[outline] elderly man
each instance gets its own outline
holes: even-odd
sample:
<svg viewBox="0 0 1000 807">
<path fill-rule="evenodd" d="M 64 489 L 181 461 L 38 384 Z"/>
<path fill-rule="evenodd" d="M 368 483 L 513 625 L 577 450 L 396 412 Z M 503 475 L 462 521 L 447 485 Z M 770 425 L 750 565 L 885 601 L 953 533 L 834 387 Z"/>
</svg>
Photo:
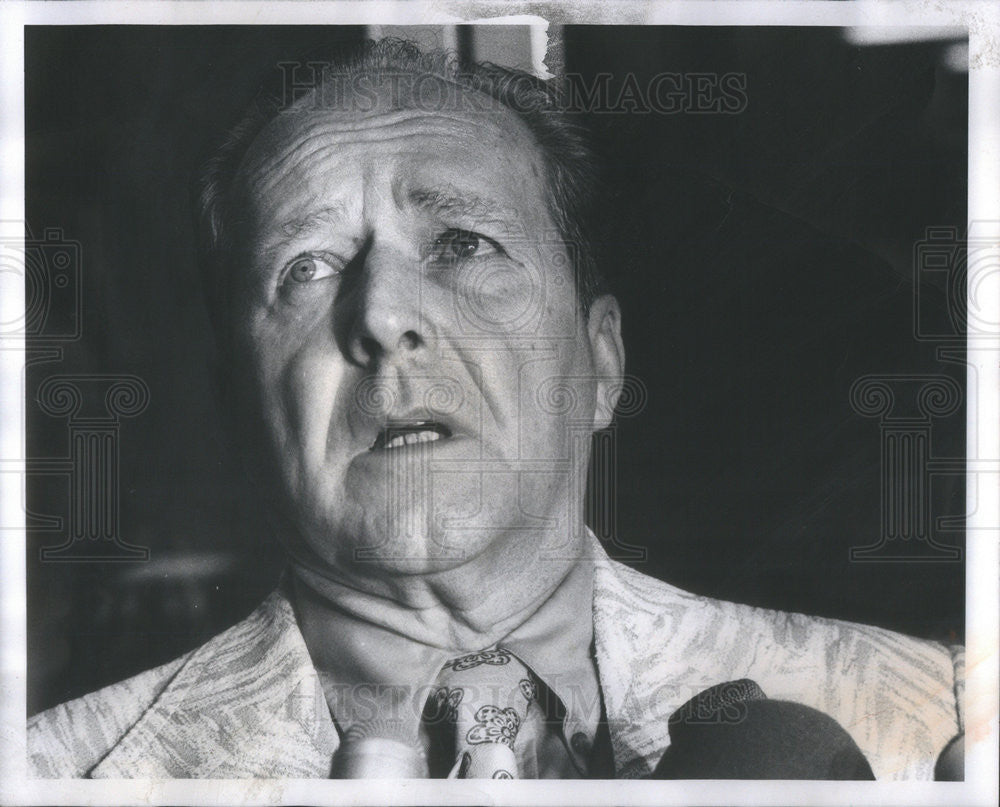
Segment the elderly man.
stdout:
<svg viewBox="0 0 1000 807">
<path fill-rule="evenodd" d="M 227 389 L 248 467 L 290 560 L 280 588 L 246 620 L 172 663 L 42 713 L 29 721 L 29 758 L 36 775 L 48 777 L 644 777 L 652 774 L 674 740 L 669 718 L 694 696 L 727 681 L 742 699 L 767 697 L 823 714 L 880 779 L 930 778 L 942 752 L 960 733 L 961 651 L 864 626 L 769 611 L 693 596 L 611 561 L 581 521 L 591 433 L 608 425 L 621 392 L 624 362 L 618 303 L 606 292 L 586 243 L 585 215 L 593 200 L 592 158 L 546 84 L 525 74 L 490 66 L 462 66 L 399 42 L 381 42 L 328 69 L 318 87 L 287 106 L 256 104 L 205 173 L 200 200 L 212 301 L 228 370 Z"/>
</svg>

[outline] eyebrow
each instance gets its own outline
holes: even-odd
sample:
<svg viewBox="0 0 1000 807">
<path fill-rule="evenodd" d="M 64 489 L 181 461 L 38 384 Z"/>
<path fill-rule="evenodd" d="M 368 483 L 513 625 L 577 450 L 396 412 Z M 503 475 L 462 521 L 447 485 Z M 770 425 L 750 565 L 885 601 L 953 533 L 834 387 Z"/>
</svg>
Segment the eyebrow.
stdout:
<svg viewBox="0 0 1000 807">
<path fill-rule="evenodd" d="M 410 191 L 407 196 L 409 202 L 420 209 L 431 213 L 459 215 L 472 218 L 489 218 L 509 221 L 516 218 L 516 211 L 512 206 L 502 204 L 495 200 L 461 192 L 451 188 L 417 188 Z"/>
<path fill-rule="evenodd" d="M 299 239 L 309 235 L 327 225 L 343 221 L 347 216 L 347 205 L 338 203 L 334 205 L 315 210 L 300 218 L 295 218 L 284 221 L 273 230 L 270 238 L 265 241 L 266 247 L 263 254 L 269 257 L 274 256 L 287 246 Z"/>
<path fill-rule="evenodd" d="M 440 215 L 456 215 L 476 219 L 491 219 L 509 222 L 516 219 L 516 210 L 495 200 L 459 191 L 450 187 L 436 188 L 415 188 L 407 194 L 408 201 L 419 209 Z M 267 246 L 266 254 L 274 254 L 289 244 L 326 226 L 340 222 L 347 218 L 347 204 L 339 203 L 310 212 L 300 218 L 288 219 L 277 226 L 275 234 L 281 236 Z"/>
<path fill-rule="evenodd" d="M 346 217 L 346 205 L 340 204 L 332 206 L 328 206 L 312 212 L 301 218 L 286 220 L 278 228 L 282 235 L 289 239 L 293 239 L 308 234 L 324 225 L 341 221 Z"/>
</svg>

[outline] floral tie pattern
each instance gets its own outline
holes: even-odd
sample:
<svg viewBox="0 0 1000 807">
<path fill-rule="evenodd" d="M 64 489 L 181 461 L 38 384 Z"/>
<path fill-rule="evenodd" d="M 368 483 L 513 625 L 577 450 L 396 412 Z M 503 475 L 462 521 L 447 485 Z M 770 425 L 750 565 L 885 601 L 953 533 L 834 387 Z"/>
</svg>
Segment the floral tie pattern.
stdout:
<svg viewBox="0 0 1000 807">
<path fill-rule="evenodd" d="M 439 686 L 432 692 L 425 710 L 425 722 L 440 724 L 453 741 L 453 754 L 449 759 L 456 760 L 448 778 L 517 778 L 518 770 L 515 754 L 519 733 L 530 708 L 537 699 L 537 688 L 527 668 L 509 651 L 502 647 L 460 656 L 446 663 L 438 679 Z"/>
<path fill-rule="evenodd" d="M 500 709 L 493 705 L 487 705 L 480 708 L 475 715 L 476 724 L 466 733 L 466 742 L 472 745 L 484 743 L 497 743 L 512 747 L 516 738 L 521 719 L 515 709 L 509 708 Z"/>
</svg>

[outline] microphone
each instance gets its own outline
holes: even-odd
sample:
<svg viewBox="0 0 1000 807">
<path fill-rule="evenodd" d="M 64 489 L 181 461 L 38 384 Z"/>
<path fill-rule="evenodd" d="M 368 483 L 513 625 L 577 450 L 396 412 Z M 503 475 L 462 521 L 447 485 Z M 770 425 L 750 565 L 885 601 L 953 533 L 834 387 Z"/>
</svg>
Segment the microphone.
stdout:
<svg viewBox="0 0 1000 807">
<path fill-rule="evenodd" d="M 965 738 L 964 733 L 960 733 L 947 744 L 941 753 L 936 763 L 934 774 L 935 781 L 964 781 L 965 776 L 964 761 L 964 744 Z"/>
<path fill-rule="evenodd" d="M 875 780 L 870 765 L 850 735 L 831 717 L 813 708 L 787 701 L 769 700 L 754 680 L 743 679 L 716 685 L 700 693 L 682 706 L 669 719 L 670 745 L 652 775 L 652 779 L 770 779 Z"/>
</svg>

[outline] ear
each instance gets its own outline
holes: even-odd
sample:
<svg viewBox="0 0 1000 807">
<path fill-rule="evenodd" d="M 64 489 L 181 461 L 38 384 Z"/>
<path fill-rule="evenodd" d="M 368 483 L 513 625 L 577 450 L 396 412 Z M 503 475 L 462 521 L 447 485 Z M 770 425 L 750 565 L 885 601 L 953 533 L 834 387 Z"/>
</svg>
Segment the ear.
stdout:
<svg viewBox="0 0 1000 807">
<path fill-rule="evenodd" d="M 603 295 L 594 300 L 590 308 L 587 327 L 593 359 L 594 371 L 597 380 L 594 431 L 607 427 L 611 422 L 623 385 L 625 354 L 621 333 L 621 312 L 617 299 L 611 295 Z"/>
</svg>

